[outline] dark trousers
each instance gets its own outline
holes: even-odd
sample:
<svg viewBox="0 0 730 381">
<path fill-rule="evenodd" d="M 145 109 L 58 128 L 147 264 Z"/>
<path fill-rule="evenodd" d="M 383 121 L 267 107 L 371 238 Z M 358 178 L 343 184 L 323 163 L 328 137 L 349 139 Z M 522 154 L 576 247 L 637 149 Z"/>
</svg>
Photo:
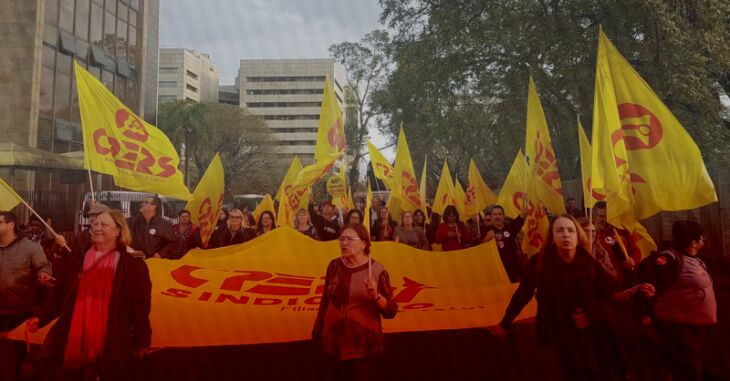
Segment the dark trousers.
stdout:
<svg viewBox="0 0 730 381">
<path fill-rule="evenodd" d="M 330 357 L 330 368 L 331 366 L 333 380 L 371 381 L 383 378 L 382 372 L 379 371 L 380 363 L 377 356 L 346 360 L 338 360 Z"/>
<path fill-rule="evenodd" d="M 702 349 L 705 335 L 708 327 L 704 325 L 684 324 L 657 320 L 657 326 L 661 334 L 664 354 L 669 370 L 674 381 L 700 381 L 702 378 Z"/>
</svg>

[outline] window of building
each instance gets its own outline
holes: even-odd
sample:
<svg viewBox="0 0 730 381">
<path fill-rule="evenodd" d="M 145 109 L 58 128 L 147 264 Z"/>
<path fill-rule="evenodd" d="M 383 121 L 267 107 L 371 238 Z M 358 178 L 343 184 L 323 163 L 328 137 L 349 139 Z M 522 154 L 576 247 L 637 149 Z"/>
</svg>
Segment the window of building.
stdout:
<svg viewBox="0 0 730 381">
<path fill-rule="evenodd" d="M 76 0 L 75 25 L 75 36 L 84 41 L 89 41 L 89 23 L 90 5 L 89 0 Z"/>
<path fill-rule="evenodd" d="M 126 78 L 120 77 L 122 76 L 117 75 L 115 79 L 114 88 L 114 92 L 113 92 L 116 97 L 124 103 L 126 104 L 127 99 L 126 98 L 127 82 Z"/>
<path fill-rule="evenodd" d="M 250 102 L 245 105 L 250 108 L 256 108 L 287 107 L 321 107 L 321 102 Z"/>
<path fill-rule="evenodd" d="M 113 13 L 105 12 L 104 29 L 103 44 L 104 52 L 111 56 L 115 56 L 116 42 L 116 18 Z"/>
<path fill-rule="evenodd" d="M 284 146 L 312 146 L 316 145 L 316 140 L 285 140 L 277 143 L 277 145 Z"/>
<path fill-rule="evenodd" d="M 294 82 L 298 81 L 307 82 L 317 82 L 325 80 L 325 76 L 263 76 L 259 77 L 246 77 L 247 82 Z"/>
<path fill-rule="evenodd" d="M 65 30 L 71 33 L 73 32 L 74 16 L 74 0 L 60 0 L 59 17 L 58 24 L 60 28 Z"/>
<path fill-rule="evenodd" d="M 103 29 L 103 21 L 104 13 L 100 5 L 92 4 L 90 12 L 90 30 L 89 41 L 94 44 L 101 46 L 102 37 Z"/>
<path fill-rule="evenodd" d="M 177 74 L 178 70 L 178 68 L 172 67 L 162 67 L 160 68 L 159 69 L 159 74 Z"/>
<path fill-rule="evenodd" d="M 314 133 L 318 132 L 318 128 L 316 127 L 296 127 L 292 128 L 276 128 L 275 127 L 274 132 L 288 133 Z"/>
<path fill-rule="evenodd" d="M 197 93 L 198 91 L 199 90 L 195 87 L 189 84 L 186 84 L 186 89 L 188 89 L 189 90 Z"/>
<path fill-rule="evenodd" d="M 138 12 L 135 11 L 131 9 L 129 11 L 129 15 L 128 22 L 130 26 L 137 26 L 137 24 Z"/>
<path fill-rule="evenodd" d="M 59 49 L 67 53 L 81 56 L 80 51 L 78 48 L 77 41 L 75 37 L 69 33 L 61 30 L 59 34 L 60 37 L 59 42 L 60 40 Z"/>
<path fill-rule="evenodd" d="M 198 75 L 189 70 L 186 70 L 186 72 L 187 76 L 188 76 L 194 79 L 198 79 Z"/>
<path fill-rule="evenodd" d="M 109 90 L 113 90 L 114 80 L 114 76 L 113 72 L 105 69 L 102 72 L 102 81 Z"/>
<path fill-rule="evenodd" d="M 117 16 L 121 21 L 127 22 L 128 20 L 128 6 L 122 3 L 118 4 Z"/>
<path fill-rule="evenodd" d="M 159 83 L 159 87 L 162 88 L 176 88 L 177 86 L 177 82 L 175 81 L 160 81 Z"/>
<path fill-rule="evenodd" d="M 37 148 L 48 151 L 52 151 L 53 133 L 53 120 L 44 118 L 39 118 L 38 121 L 37 146 Z"/>
<path fill-rule="evenodd" d="M 70 99 L 70 75 L 64 73 L 56 72 L 55 77 L 54 99 L 53 103 L 54 107 L 54 119 L 69 119 Z"/>
<path fill-rule="evenodd" d="M 246 91 L 247 95 L 291 95 L 314 94 L 323 94 L 323 89 L 254 89 Z"/>
<path fill-rule="evenodd" d="M 128 48 L 127 39 L 127 31 L 128 33 L 127 23 L 121 20 L 117 20 L 117 41 L 116 56 L 126 59 L 127 57 L 127 46 Z"/>
<path fill-rule="evenodd" d="M 53 117 L 53 84 L 55 71 L 52 66 L 50 67 L 43 65 L 41 68 L 40 95 L 39 100 L 39 112 L 40 116 L 52 119 Z M 44 57 L 46 53 L 44 48 Z M 54 54 L 52 50 L 50 54 Z"/>
<path fill-rule="evenodd" d="M 177 96 L 173 95 L 160 95 L 158 98 L 160 102 L 164 102 L 175 101 L 177 100 Z"/>
<path fill-rule="evenodd" d="M 108 11 L 113 13 L 117 11 L 116 10 L 117 0 L 106 0 L 104 1 L 105 9 Z"/>
<path fill-rule="evenodd" d="M 318 114 L 316 115 L 263 115 L 263 119 L 266 120 L 319 120 L 319 116 Z"/>
<path fill-rule="evenodd" d="M 344 103 L 344 102 L 338 93 L 335 93 L 335 95 L 337 99 L 341 104 Z"/>
<path fill-rule="evenodd" d="M 129 36 L 128 41 L 129 51 L 128 60 L 133 63 L 137 62 L 138 57 L 137 50 L 137 28 L 129 24 Z"/>
<path fill-rule="evenodd" d="M 45 0 L 45 17 L 44 15 L 45 22 L 51 25 L 56 26 L 58 21 L 58 14 L 59 12 L 58 5 L 59 7 L 58 0 Z"/>
</svg>

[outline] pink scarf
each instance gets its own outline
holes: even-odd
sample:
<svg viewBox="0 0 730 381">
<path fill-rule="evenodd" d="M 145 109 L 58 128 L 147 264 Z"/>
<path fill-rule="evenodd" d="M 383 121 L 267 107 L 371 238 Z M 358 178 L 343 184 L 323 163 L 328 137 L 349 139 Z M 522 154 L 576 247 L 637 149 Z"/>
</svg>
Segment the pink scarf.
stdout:
<svg viewBox="0 0 730 381">
<path fill-rule="evenodd" d="M 78 369 L 84 364 L 94 361 L 101 356 L 104 348 L 109 311 L 109 305 L 111 297 L 115 272 L 120 254 L 115 250 L 104 254 L 96 260 L 97 250 L 95 244 L 85 254 L 83 265 L 83 271 L 80 277 L 71 323 L 64 355 L 64 368 L 71 369 Z"/>
</svg>

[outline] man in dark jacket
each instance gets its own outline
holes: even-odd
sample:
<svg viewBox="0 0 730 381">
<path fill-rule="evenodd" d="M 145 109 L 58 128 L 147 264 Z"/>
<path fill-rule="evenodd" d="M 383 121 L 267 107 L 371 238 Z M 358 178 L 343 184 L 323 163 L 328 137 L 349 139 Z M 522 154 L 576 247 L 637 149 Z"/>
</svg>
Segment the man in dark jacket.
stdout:
<svg viewBox="0 0 730 381">
<path fill-rule="evenodd" d="M 161 200 L 157 197 L 148 197 L 143 202 L 140 208 L 138 216 L 130 218 L 128 222 L 132 235 L 132 243 L 131 247 L 135 250 L 144 253 L 145 258 L 167 258 L 174 249 L 177 239 L 173 231 L 171 224 L 163 219 L 160 215 L 161 211 Z"/>
<path fill-rule="evenodd" d="M 485 235 L 481 242 L 485 242 L 495 238 L 500 257 L 511 282 L 514 283 L 519 282 L 523 267 L 524 262 L 517 238 L 517 234 L 521 231 L 528 213 L 527 205 L 525 200 L 519 216 L 513 220 L 509 221 L 505 221 L 504 208 L 499 205 L 494 205 L 491 209 L 491 219 L 492 225 L 490 229 L 481 233 Z"/>
<path fill-rule="evenodd" d="M 310 203 L 308 208 L 313 225 L 315 226 L 320 235 L 320 241 L 329 241 L 337 239 L 339 235 L 340 224 L 337 218 L 336 210 L 335 206 L 328 202 L 324 202 L 321 207 L 322 215 L 318 215 L 315 211 L 312 203 Z"/>
</svg>

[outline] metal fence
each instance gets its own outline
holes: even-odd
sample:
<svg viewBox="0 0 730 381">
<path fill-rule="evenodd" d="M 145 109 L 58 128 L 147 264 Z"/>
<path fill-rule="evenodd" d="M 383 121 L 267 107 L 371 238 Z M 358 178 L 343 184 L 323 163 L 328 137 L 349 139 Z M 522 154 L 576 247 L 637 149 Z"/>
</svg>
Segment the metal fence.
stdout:
<svg viewBox="0 0 730 381">
<path fill-rule="evenodd" d="M 687 219 L 697 221 L 702 225 L 708 238 L 706 242 L 707 250 L 715 254 L 730 256 L 730 164 L 708 167 L 708 172 L 713 181 L 718 197 L 718 202 L 700 208 L 678 212 L 661 212 L 641 222 L 657 243 L 671 240 L 671 227 L 676 220 Z M 567 180 L 563 182 L 565 197 L 573 197 L 578 200 L 582 200 L 581 184 L 579 180 Z M 670 188 L 665 192 L 673 192 Z"/>
<path fill-rule="evenodd" d="M 19 191 L 18 194 L 42 217 L 47 221 L 50 219 L 50 224 L 57 233 L 62 234 L 69 237 L 73 235 L 77 222 L 82 195 L 80 193 L 72 192 L 55 191 L 51 192 L 47 191 Z M 31 214 L 29 210 L 22 203 L 12 211 L 18 216 L 20 224 L 25 224 L 28 220 Z"/>
</svg>

